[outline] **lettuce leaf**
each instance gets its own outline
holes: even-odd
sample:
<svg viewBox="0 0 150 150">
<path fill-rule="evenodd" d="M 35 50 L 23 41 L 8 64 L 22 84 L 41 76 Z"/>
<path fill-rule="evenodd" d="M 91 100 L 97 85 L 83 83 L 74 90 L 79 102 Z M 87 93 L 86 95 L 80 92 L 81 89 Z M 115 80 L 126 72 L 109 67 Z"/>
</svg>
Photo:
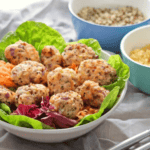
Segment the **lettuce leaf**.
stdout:
<svg viewBox="0 0 150 150">
<path fill-rule="evenodd" d="M 38 129 L 53 129 L 53 128 L 47 125 L 46 125 L 39 121 L 23 115 L 7 115 L 7 113 L 1 109 L 0 110 L 0 120 L 4 121 L 13 125 L 23 127 Z"/>
<path fill-rule="evenodd" d="M 4 55 L 5 48 L 11 44 L 13 44 L 19 40 L 21 40 L 33 45 L 39 53 L 40 55 L 44 46 L 49 45 L 53 45 L 61 52 L 63 51 L 66 45 L 66 43 L 64 39 L 58 31 L 50 27 L 45 24 L 40 22 L 31 21 L 27 21 L 23 23 L 15 30 L 17 31 L 13 32 L 8 32 L 2 39 L 0 43 L 0 60 L 4 60 L 7 61 Z"/>
<path fill-rule="evenodd" d="M 20 38 L 15 34 L 17 33 L 10 31 L 12 32 L 8 32 L 2 39 L 0 43 L 0 60 L 3 60 L 7 62 L 7 59 L 6 59 L 4 54 L 5 48 L 11 44 L 13 44 L 19 40 Z"/>
<path fill-rule="evenodd" d="M 53 45 L 58 49 L 61 51 L 59 52 L 63 51 L 63 50 L 66 45 L 66 43 L 64 39 L 60 33 L 56 30 L 50 27 L 45 24 L 40 22 L 31 21 L 27 21 L 23 23 L 16 29 L 16 34 L 18 35 L 20 39 L 29 43 L 33 45 L 39 52 L 40 53 L 44 46 L 49 45 Z"/>
<path fill-rule="evenodd" d="M 130 75 L 130 69 L 122 60 L 120 56 L 121 55 L 111 55 L 109 58 L 108 62 L 112 67 L 116 69 L 117 73 L 117 81 L 116 81 L 113 83 L 109 85 L 104 85 L 103 87 L 107 89 L 107 90 L 111 90 L 116 86 L 120 86 L 120 94 L 123 89 Z"/>
<path fill-rule="evenodd" d="M 75 126 L 75 127 L 81 125 L 86 124 L 93 121 L 98 119 L 100 116 L 101 118 L 101 116 L 106 109 L 111 109 L 113 107 L 117 100 L 117 98 L 119 91 L 120 87 L 118 86 L 117 86 L 113 88 L 108 95 L 107 95 L 102 103 L 98 113 L 97 113 L 90 115 L 85 116 L 84 118 L 80 120 L 80 122 L 76 125 Z"/>
<path fill-rule="evenodd" d="M 0 109 L 1 109 L 7 113 L 8 114 L 12 113 L 11 112 L 11 110 L 9 106 L 8 106 L 4 103 L 0 103 Z"/>
<path fill-rule="evenodd" d="M 80 39 L 80 40 L 75 42 L 71 42 L 67 43 L 67 45 L 72 44 L 81 43 L 87 45 L 89 47 L 90 47 L 95 51 L 96 55 L 98 55 L 100 59 L 101 55 L 101 47 L 98 41 L 95 39 L 89 38 L 91 39 Z"/>
</svg>

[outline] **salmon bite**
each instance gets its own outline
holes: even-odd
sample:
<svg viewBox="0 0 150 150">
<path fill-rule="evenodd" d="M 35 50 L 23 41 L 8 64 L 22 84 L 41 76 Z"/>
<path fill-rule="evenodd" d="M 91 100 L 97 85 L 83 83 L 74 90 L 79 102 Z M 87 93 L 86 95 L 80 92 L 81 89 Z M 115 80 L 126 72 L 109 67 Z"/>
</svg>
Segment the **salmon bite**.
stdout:
<svg viewBox="0 0 150 150">
<path fill-rule="evenodd" d="M 38 50 L 37 52 L 33 45 L 26 43 L 28 42 L 24 42 L 20 40 L 14 44 L 12 44 L 7 47 L 6 46 L 5 52 L 5 56 L 9 62 L 10 62 L 15 65 L 16 65 L 24 61 L 29 60 L 40 62 L 40 58 L 38 52 Z"/>
<path fill-rule="evenodd" d="M 24 85 L 32 83 L 40 83 L 45 84 L 47 81 L 47 73 L 48 73 L 44 65 L 35 61 L 25 61 L 20 64 L 14 67 L 11 72 L 11 76 L 13 81 L 18 85 Z"/>
<path fill-rule="evenodd" d="M 60 67 L 57 68 L 52 71 L 48 73 L 47 78 L 48 86 L 52 95 L 55 94 L 70 91 L 68 90 L 73 90 L 73 92 L 78 85 L 78 77 L 76 73 L 73 69 L 66 68 L 64 69 Z"/>
<path fill-rule="evenodd" d="M 46 46 L 42 49 L 41 58 L 41 62 L 45 65 L 49 72 L 50 71 L 51 71 L 58 67 L 60 67 L 62 63 L 62 56 L 59 51 L 55 46 Z"/>
<path fill-rule="evenodd" d="M 42 99 L 42 98 L 46 98 L 48 96 L 49 98 L 49 89 L 45 86 L 41 84 L 30 84 L 28 85 L 21 86 L 17 89 L 16 93 L 15 102 L 16 106 L 17 106 L 21 104 L 30 105 L 34 104 L 39 105 Z"/>
<path fill-rule="evenodd" d="M 95 59 L 99 57 L 97 56 L 92 48 L 87 46 L 87 45 L 81 43 L 77 43 L 75 44 L 71 44 L 67 45 L 62 54 L 63 60 L 63 65 L 64 67 L 71 66 L 73 63 L 78 66 L 83 60 L 90 59 Z"/>
<path fill-rule="evenodd" d="M 117 78 L 117 74 L 115 69 L 109 64 L 104 60 L 100 59 L 90 59 L 82 61 L 78 69 L 79 80 L 81 84 L 85 82 L 83 81 L 89 80 L 99 83 L 100 86 L 104 85 L 108 85 L 114 82 Z"/>
<path fill-rule="evenodd" d="M 81 98 L 81 95 L 73 91 L 67 91 L 69 92 L 60 93 L 53 95 L 50 99 L 50 104 L 55 107 L 53 108 L 61 114 L 69 118 L 75 118 L 77 114 L 83 107 L 83 102 Z"/>
</svg>

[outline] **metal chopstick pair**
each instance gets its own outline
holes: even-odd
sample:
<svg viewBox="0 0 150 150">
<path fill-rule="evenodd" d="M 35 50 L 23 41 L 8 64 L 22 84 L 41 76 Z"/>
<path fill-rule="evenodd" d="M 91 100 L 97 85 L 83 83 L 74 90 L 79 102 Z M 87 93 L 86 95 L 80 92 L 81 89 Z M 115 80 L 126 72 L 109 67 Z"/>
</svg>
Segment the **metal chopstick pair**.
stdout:
<svg viewBox="0 0 150 150">
<path fill-rule="evenodd" d="M 147 130 L 143 132 L 128 139 L 109 149 L 110 150 L 123 150 L 128 148 L 132 146 L 138 142 L 139 142 L 144 139 L 150 136 L 150 129 L 148 130 Z M 133 150 L 150 150 L 150 142 L 147 143 Z"/>
</svg>

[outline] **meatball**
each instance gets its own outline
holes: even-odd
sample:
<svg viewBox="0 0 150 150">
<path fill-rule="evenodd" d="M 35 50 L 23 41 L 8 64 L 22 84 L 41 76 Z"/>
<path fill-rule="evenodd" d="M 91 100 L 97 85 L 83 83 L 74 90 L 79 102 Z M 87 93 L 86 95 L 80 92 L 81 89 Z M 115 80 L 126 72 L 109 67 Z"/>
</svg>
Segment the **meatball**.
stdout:
<svg viewBox="0 0 150 150">
<path fill-rule="evenodd" d="M 13 81 L 18 85 L 25 85 L 31 83 L 29 82 L 36 83 L 41 83 L 45 84 L 47 81 L 47 75 L 48 73 L 44 65 L 40 63 L 33 61 L 25 61 L 20 64 L 14 67 L 11 72 L 11 76 Z"/>
<path fill-rule="evenodd" d="M 62 57 L 59 52 L 60 51 L 56 49 L 55 46 L 45 46 L 42 51 L 41 56 L 41 61 L 46 67 L 49 71 L 51 71 L 57 67 L 60 67 L 62 63 Z"/>
<path fill-rule="evenodd" d="M 49 89 L 45 86 L 41 84 L 30 84 L 28 85 L 22 86 L 17 89 L 16 93 L 15 102 L 16 106 L 18 106 L 20 104 L 30 105 L 34 104 L 39 105 L 42 99 L 43 98 L 47 98 L 45 97 L 49 96 Z"/>
<path fill-rule="evenodd" d="M 1 85 L 0 86 L 0 102 L 2 102 L 8 105 L 10 105 L 14 103 L 15 101 L 15 93 L 12 91 Z"/>
<path fill-rule="evenodd" d="M 54 70 L 48 73 L 47 78 L 48 87 L 49 87 L 51 94 L 54 94 L 64 92 L 71 90 L 75 90 L 75 89 L 78 85 L 78 77 L 75 71 L 72 69 L 67 68 L 63 69 L 60 67 L 59 67 Z"/>
<path fill-rule="evenodd" d="M 7 47 L 6 46 L 5 52 L 5 56 L 8 60 L 10 62 L 15 65 L 16 65 L 24 61 L 29 60 L 35 61 L 39 62 L 40 60 L 40 58 L 38 52 L 32 45 L 27 43 L 20 40 L 14 44 L 12 44 Z"/>
<path fill-rule="evenodd" d="M 85 44 L 78 43 L 76 44 L 71 44 L 67 45 L 66 49 L 65 47 L 63 54 L 62 52 L 63 60 L 63 66 L 66 67 L 72 65 L 73 63 L 78 66 L 81 62 L 82 61 L 88 59 L 93 59 L 98 57 L 92 49 L 92 48 L 85 45 Z"/>
<path fill-rule="evenodd" d="M 108 85 L 115 81 L 117 77 L 116 72 L 116 70 L 104 60 L 98 59 L 88 59 L 90 60 L 85 60 L 82 62 L 81 63 L 78 69 L 78 73 L 80 84 L 84 83 L 84 81 L 89 80 L 95 81 L 96 82 L 100 84 L 98 85 Z"/>
<path fill-rule="evenodd" d="M 88 81 L 85 81 L 82 85 L 78 87 L 75 91 L 80 94 L 85 104 L 95 107 L 100 107 L 100 106 L 104 99 L 109 93 L 109 91 L 104 88 L 99 86 L 99 84 L 94 82 L 95 81 L 86 80 Z"/>
<path fill-rule="evenodd" d="M 64 93 L 60 93 L 53 95 L 50 99 L 50 104 L 54 107 L 55 111 L 56 111 L 65 116 L 69 118 L 75 118 L 77 114 L 83 107 L 83 102 L 81 98 L 81 97 L 82 96 L 77 93 L 73 91 L 69 91 Z"/>
</svg>

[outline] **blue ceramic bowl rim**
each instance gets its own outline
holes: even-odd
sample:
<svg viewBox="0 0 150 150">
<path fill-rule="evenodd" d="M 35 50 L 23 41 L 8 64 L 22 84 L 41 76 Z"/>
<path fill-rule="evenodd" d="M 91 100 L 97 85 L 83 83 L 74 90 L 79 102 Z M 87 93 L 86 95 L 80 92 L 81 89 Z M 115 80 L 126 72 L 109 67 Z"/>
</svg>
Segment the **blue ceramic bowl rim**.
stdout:
<svg viewBox="0 0 150 150">
<path fill-rule="evenodd" d="M 150 68 L 150 66 L 144 65 L 137 62 L 131 59 L 127 54 L 124 49 L 124 43 L 127 38 L 133 33 L 139 30 L 146 28 L 150 28 L 150 25 L 144 25 L 144 26 L 136 28 L 137 29 L 134 29 L 126 34 L 122 39 L 120 45 L 120 50 L 123 55 L 129 60 L 138 65 L 146 68 Z"/>
<path fill-rule="evenodd" d="M 71 12 L 73 16 L 82 21 L 86 23 L 90 23 L 89 24 L 101 27 L 103 27 L 110 28 L 108 27 L 113 28 L 127 28 L 133 26 L 131 27 L 139 25 L 148 21 L 149 19 L 150 21 L 150 18 L 147 19 L 139 23 L 131 25 L 121 26 L 113 26 L 101 25 L 90 22 L 87 21 L 77 16 L 73 11 L 71 5 L 73 1 L 74 0 L 70 0 L 70 2 L 68 4 L 69 11 Z"/>
</svg>

